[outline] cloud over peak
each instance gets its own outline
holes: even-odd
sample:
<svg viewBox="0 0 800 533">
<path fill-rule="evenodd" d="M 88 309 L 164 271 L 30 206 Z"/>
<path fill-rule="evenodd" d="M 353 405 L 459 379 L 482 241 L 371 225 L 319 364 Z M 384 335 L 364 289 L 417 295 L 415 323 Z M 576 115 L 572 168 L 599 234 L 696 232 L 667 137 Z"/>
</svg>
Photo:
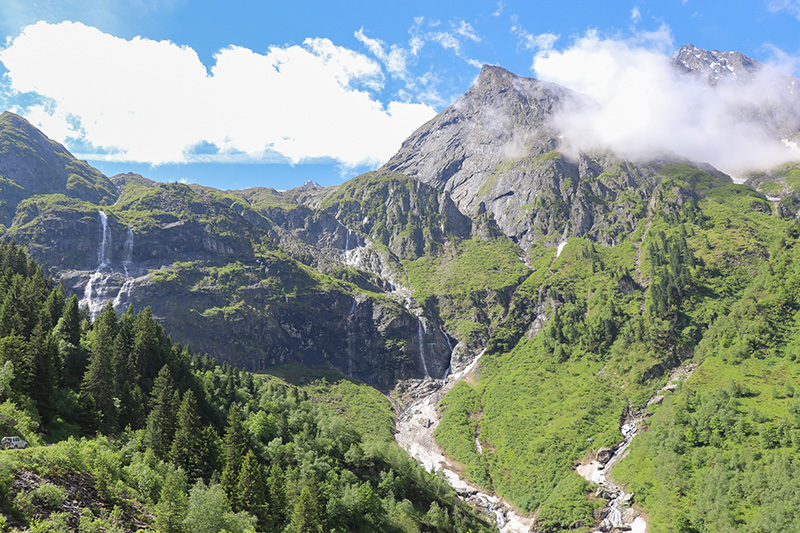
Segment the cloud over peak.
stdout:
<svg viewBox="0 0 800 533">
<path fill-rule="evenodd" d="M 800 159 L 800 153 L 788 147 L 781 137 L 800 126 L 800 100 L 789 85 L 789 77 L 770 66 L 761 69 L 748 80 L 724 79 L 712 86 L 705 78 L 679 71 L 671 55 L 672 38 L 668 28 L 662 27 L 659 31 L 637 35 L 627 39 L 601 36 L 598 32 L 588 32 L 564 50 L 545 49 L 535 55 L 533 69 L 539 78 L 565 86 L 587 98 L 585 104 L 564 109 L 553 118 L 553 123 L 563 136 L 565 145 L 574 150 L 610 150 L 624 157 L 635 159 L 647 159 L 661 155 L 671 154 L 709 163 L 734 176 L 740 176 L 751 170 L 767 168 L 792 159 Z M 782 115 L 782 124 L 771 122 L 770 109 Z"/>
</svg>

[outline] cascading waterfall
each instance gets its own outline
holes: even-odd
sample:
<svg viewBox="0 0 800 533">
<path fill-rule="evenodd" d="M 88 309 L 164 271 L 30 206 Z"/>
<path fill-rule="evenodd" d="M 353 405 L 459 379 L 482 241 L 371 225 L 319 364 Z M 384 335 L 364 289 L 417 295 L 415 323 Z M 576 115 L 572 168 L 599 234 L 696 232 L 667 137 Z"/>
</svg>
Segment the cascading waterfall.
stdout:
<svg viewBox="0 0 800 533">
<path fill-rule="evenodd" d="M 449 350 L 449 356 L 451 359 L 453 354 L 454 348 L 451 343 L 450 337 L 440 325 L 440 330 L 444 337 L 447 343 Z M 442 378 L 444 380 L 449 376 L 452 370 L 452 364 L 447 367 Z"/>
<path fill-rule="evenodd" d="M 350 245 L 351 230 L 349 228 L 345 228 L 347 229 L 345 247 L 345 252 L 349 251 Z"/>
<path fill-rule="evenodd" d="M 86 305 L 88 308 L 93 321 L 102 310 L 102 301 L 95 297 L 105 291 L 106 285 L 113 272 L 110 265 L 110 260 L 108 254 L 111 244 L 111 235 L 109 229 L 107 216 L 103 211 L 99 211 L 98 216 L 101 226 L 101 236 L 98 246 L 98 265 L 96 270 L 90 277 L 85 288 L 84 296 L 79 305 Z M 102 272 L 105 268 L 109 272 Z"/>
<path fill-rule="evenodd" d="M 346 318 L 347 324 L 347 340 L 348 362 L 348 368 L 347 375 L 353 377 L 354 358 L 355 348 L 355 313 L 357 305 L 357 301 L 355 297 L 353 297 L 352 303 Z"/>
<path fill-rule="evenodd" d="M 123 255 L 123 260 L 122 262 L 126 277 L 129 277 L 128 268 L 132 262 L 132 258 L 134 242 L 134 234 L 132 228 L 128 227 L 126 240 L 124 244 Z"/>
<path fill-rule="evenodd" d="M 130 303 L 130 296 L 135 280 L 129 273 L 128 267 L 131 265 L 134 245 L 134 234 L 132 228 L 128 227 L 127 232 L 126 240 L 123 247 L 123 259 L 122 263 L 126 279 L 119 291 L 113 302 L 113 306 L 117 311 L 121 311 L 121 309 L 125 304 Z"/>
<path fill-rule="evenodd" d="M 423 366 L 425 378 L 431 377 L 427 366 L 425 355 L 425 348 L 424 337 L 425 329 L 423 319 L 422 317 L 418 317 L 418 339 L 420 358 Z"/>
</svg>

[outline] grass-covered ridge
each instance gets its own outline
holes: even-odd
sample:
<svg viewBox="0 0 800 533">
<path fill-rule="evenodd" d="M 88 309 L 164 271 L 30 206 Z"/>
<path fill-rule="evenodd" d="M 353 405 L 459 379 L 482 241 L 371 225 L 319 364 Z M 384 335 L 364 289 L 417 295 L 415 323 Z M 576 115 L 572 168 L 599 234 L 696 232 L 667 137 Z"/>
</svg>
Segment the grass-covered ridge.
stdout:
<svg viewBox="0 0 800 533">
<path fill-rule="evenodd" d="M 514 292 L 507 315 L 493 333 L 474 384 L 457 387 L 442 400 L 443 417 L 436 439 L 462 465 L 468 478 L 507 497 L 524 510 L 539 512 L 541 530 L 554 531 L 592 522 L 593 502 L 585 496 L 583 483 L 573 471 L 574 463 L 594 450 L 620 442 L 620 416 L 629 403 L 639 408 L 664 385 L 665 370 L 692 359 L 700 365 L 691 380 L 674 394 L 667 391 L 663 406 L 651 406 L 650 432 L 635 439 L 630 456 L 615 467 L 615 479 L 628 483 L 649 516 L 651 531 L 733 531 L 775 521 L 786 527 L 792 521 L 777 497 L 744 496 L 725 481 L 727 496 L 713 489 L 717 474 L 740 483 L 777 483 L 777 494 L 793 493 L 793 482 L 772 472 L 780 461 L 793 473 L 793 395 L 796 312 L 800 305 L 794 279 L 796 225 L 777 216 L 761 195 L 747 187 L 723 183 L 703 171 L 675 164 L 662 167 L 662 181 L 646 218 L 630 236 L 612 248 L 572 238 L 557 259 L 553 251 L 531 249 L 534 271 Z M 531 325 L 537 315 L 546 320 L 541 332 Z M 745 474 L 733 474 L 734 464 L 744 465 Z M 544 306 L 533 313 L 532 308 L 544 298 Z"/>
</svg>

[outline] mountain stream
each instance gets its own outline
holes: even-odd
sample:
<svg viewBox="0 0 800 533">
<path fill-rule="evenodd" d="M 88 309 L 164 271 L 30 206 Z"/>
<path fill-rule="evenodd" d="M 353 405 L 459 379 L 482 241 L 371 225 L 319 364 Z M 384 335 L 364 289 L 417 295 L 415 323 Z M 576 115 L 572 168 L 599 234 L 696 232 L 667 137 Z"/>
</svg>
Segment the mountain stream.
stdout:
<svg viewBox="0 0 800 533">
<path fill-rule="evenodd" d="M 661 402 L 664 398 L 664 392 L 675 390 L 677 381 L 688 379 L 694 369 L 694 363 L 689 363 L 673 370 L 668 379 L 668 383 L 649 399 L 644 408 L 637 410 L 629 405 L 622 418 L 620 430 L 624 440 L 612 450 L 598 450 L 595 458 L 589 462 L 581 464 L 576 468 L 577 473 L 589 482 L 598 486 L 595 494 L 609 500 L 603 520 L 591 533 L 607 533 L 615 530 L 642 533 L 647 532 L 647 524 L 644 518 L 630 506 L 634 495 L 627 492 L 612 480 L 610 474 L 613 467 L 626 456 L 630 445 L 641 429 L 641 424 L 647 417 L 647 407 Z"/>
<path fill-rule="evenodd" d="M 421 462 L 429 472 L 441 470 L 448 481 L 463 500 L 493 515 L 499 530 L 503 533 L 528 533 L 534 520 L 517 514 L 507 502 L 498 497 L 481 491 L 462 479 L 455 468 L 448 460 L 434 440 L 434 433 L 439 422 L 438 405 L 445 393 L 452 389 L 458 381 L 469 376 L 477 366 L 481 353 L 466 367 L 457 372 L 446 371 L 444 379 L 436 380 L 427 378 L 417 383 L 416 401 L 399 414 L 396 428 L 395 439 L 411 456 Z"/>
</svg>

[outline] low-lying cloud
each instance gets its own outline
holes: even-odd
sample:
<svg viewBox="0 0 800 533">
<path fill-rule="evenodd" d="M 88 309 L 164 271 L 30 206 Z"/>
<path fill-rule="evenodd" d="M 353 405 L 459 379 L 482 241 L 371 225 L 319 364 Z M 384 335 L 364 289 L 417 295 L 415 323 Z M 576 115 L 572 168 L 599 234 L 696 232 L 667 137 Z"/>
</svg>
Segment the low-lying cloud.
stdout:
<svg viewBox="0 0 800 533">
<path fill-rule="evenodd" d="M 737 178 L 750 170 L 768 168 L 789 160 L 800 160 L 800 152 L 782 139 L 788 131 L 800 125 L 800 100 L 791 87 L 792 79 L 771 65 L 765 65 L 751 80 L 721 79 L 714 85 L 699 77 L 680 72 L 673 64 L 671 37 L 666 27 L 657 32 L 637 36 L 633 39 L 605 38 L 594 32 L 589 32 L 565 50 L 544 49 L 537 54 L 532 65 L 537 77 L 565 86 L 586 97 L 581 103 L 567 106 L 553 118 L 553 125 L 562 133 L 566 150 L 610 150 L 623 157 L 644 160 L 664 155 L 675 155 L 709 163 Z"/>
<path fill-rule="evenodd" d="M 59 141 L 88 146 L 86 157 L 157 164 L 197 160 L 276 159 L 293 162 L 329 158 L 347 166 L 376 165 L 388 159 L 413 130 L 436 114 L 429 105 L 392 100 L 385 105 L 373 94 L 383 86 L 383 70 L 378 62 L 360 53 L 336 45 L 324 38 L 307 39 L 300 45 L 270 47 L 264 54 L 234 45 L 215 53 L 213 66 L 207 69 L 193 49 L 167 41 L 156 41 L 139 37 L 127 41 L 80 23 L 65 22 L 57 24 L 39 23 L 27 27 L 0 52 L 0 60 L 8 71 L 0 88 L 8 93 L 31 93 L 40 103 L 17 110 Z"/>
</svg>

